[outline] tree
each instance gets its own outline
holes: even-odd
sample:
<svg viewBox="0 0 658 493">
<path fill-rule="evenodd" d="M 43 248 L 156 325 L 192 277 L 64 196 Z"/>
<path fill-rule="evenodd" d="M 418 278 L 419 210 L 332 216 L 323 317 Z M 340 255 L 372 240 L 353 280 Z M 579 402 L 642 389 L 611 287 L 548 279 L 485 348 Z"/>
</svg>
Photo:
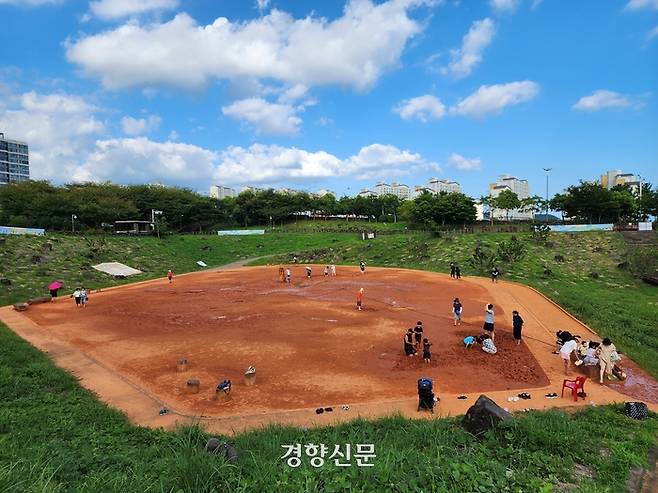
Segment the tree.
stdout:
<svg viewBox="0 0 658 493">
<path fill-rule="evenodd" d="M 493 226 L 493 212 L 494 210 L 497 206 L 497 202 L 496 197 L 490 196 L 492 195 L 489 195 L 485 196 L 481 196 L 479 200 L 483 205 L 487 207 L 489 211 L 490 222 Z"/>
<path fill-rule="evenodd" d="M 505 210 L 506 214 L 506 220 L 509 221 L 509 214 L 511 210 L 519 209 L 522 205 L 521 201 L 516 193 L 508 189 L 504 189 L 506 190 L 502 190 L 496 198 L 496 207 L 500 209 Z"/>
</svg>

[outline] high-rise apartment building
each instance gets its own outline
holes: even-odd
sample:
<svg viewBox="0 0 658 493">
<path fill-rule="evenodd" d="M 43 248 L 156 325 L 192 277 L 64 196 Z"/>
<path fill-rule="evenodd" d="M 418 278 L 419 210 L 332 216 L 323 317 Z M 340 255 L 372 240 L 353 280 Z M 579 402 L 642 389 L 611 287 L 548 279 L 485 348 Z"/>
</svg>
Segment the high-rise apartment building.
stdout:
<svg viewBox="0 0 658 493">
<path fill-rule="evenodd" d="M 214 185 L 210 187 L 210 197 L 220 200 L 229 197 L 235 197 L 236 193 L 235 189 L 228 187 L 218 185 Z"/>
<path fill-rule="evenodd" d="M 441 180 L 433 178 L 428 181 L 427 187 L 435 193 L 447 192 L 448 193 L 461 193 L 461 188 L 459 183 L 453 181 L 447 180 Z"/>
<path fill-rule="evenodd" d="M 0 133 L 0 184 L 4 184 L 29 180 L 29 153 L 27 143 L 13 140 L 6 139 L 3 133 Z"/>
<path fill-rule="evenodd" d="M 498 181 L 489 185 L 489 196 L 496 197 L 504 190 L 509 190 L 515 193 L 519 199 L 525 199 L 530 197 L 528 181 L 509 175 L 501 175 Z M 533 215 L 531 211 L 526 211 L 518 209 L 509 211 L 509 219 L 514 220 L 525 220 L 532 219 Z M 493 209 L 493 217 L 497 219 L 506 219 L 508 211 L 500 209 Z"/>
<path fill-rule="evenodd" d="M 626 185 L 637 191 L 640 186 L 640 181 L 633 173 L 624 173 L 620 170 L 616 169 L 617 170 L 610 170 L 601 176 L 600 185 L 606 189 L 610 189 L 618 185 Z"/>
</svg>

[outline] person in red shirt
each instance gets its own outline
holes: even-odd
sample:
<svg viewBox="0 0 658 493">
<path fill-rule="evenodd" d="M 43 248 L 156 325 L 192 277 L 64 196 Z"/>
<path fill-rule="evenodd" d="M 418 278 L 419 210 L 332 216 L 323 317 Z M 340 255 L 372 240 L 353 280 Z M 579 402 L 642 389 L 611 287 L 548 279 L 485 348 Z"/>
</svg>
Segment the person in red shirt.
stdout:
<svg viewBox="0 0 658 493">
<path fill-rule="evenodd" d="M 172 270 L 168 270 L 167 274 L 167 278 L 170 284 L 172 283 L 173 279 L 173 274 Z"/>
<path fill-rule="evenodd" d="M 362 288 L 361 287 L 357 293 L 357 307 L 360 312 L 362 309 L 363 301 L 364 289 Z"/>
</svg>

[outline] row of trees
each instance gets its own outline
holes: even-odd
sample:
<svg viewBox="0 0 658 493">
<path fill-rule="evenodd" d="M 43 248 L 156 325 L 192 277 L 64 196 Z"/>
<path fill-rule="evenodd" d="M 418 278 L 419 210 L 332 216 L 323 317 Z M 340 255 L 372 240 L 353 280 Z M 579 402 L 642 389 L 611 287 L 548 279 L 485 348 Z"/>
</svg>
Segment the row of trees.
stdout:
<svg viewBox="0 0 658 493">
<path fill-rule="evenodd" d="M 164 212 L 158 218 L 159 228 L 185 232 L 210 230 L 218 226 L 245 226 L 282 223 L 308 211 L 323 215 L 349 215 L 384 221 L 395 221 L 399 218 L 413 224 L 430 229 L 438 225 L 460 225 L 477 220 L 474 199 L 460 193 L 423 194 L 411 201 L 400 201 L 396 196 L 388 195 L 377 197 L 342 197 L 338 199 L 330 194 L 319 197 L 305 193 L 285 194 L 269 190 L 258 192 L 247 191 L 234 198 L 216 200 L 187 189 L 148 185 L 123 186 L 110 183 L 89 183 L 54 186 L 44 181 L 29 181 L 0 186 L 0 225 L 40 227 L 52 230 L 70 230 L 73 214 L 78 227 L 101 228 L 118 220 L 149 220 L 153 209 Z M 642 219 L 658 213 L 658 191 L 645 183 L 641 196 L 627 187 L 618 187 L 608 190 L 596 184 L 580 183 L 553 197 L 548 206 L 573 220 L 589 222 L 618 222 Z M 515 193 L 505 189 L 497 198 L 481 197 L 482 203 L 492 209 L 502 209 L 509 216 L 510 211 L 517 209 L 539 212 L 545 209 L 547 203 L 537 196 L 521 200 Z"/>
</svg>

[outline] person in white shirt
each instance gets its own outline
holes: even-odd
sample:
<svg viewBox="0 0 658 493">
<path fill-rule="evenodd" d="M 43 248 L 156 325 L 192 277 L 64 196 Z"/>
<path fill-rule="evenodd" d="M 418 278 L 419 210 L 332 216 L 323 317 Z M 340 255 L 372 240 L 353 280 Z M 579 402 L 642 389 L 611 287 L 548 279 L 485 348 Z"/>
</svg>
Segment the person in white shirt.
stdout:
<svg viewBox="0 0 658 493">
<path fill-rule="evenodd" d="M 571 353 L 576 352 L 578 347 L 578 342 L 574 339 L 570 339 L 561 346 L 560 352 L 560 356 L 563 360 L 564 364 L 565 375 L 569 375 L 569 370 L 571 359 Z"/>
</svg>

